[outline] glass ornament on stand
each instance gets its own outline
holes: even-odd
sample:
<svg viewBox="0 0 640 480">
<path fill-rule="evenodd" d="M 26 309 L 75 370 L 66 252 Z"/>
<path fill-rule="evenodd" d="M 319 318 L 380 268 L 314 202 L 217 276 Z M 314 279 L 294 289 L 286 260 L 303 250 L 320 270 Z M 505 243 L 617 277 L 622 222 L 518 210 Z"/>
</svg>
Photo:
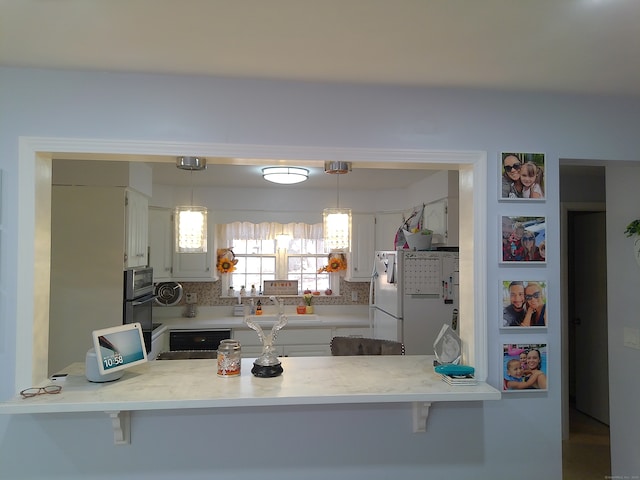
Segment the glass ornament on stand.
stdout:
<svg viewBox="0 0 640 480">
<path fill-rule="evenodd" d="M 261 356 L 254 362 L 253 367 L 251 371 L 254 376 L 265 378 L 276 377 L 283 373 L 283 369 L 280 361 L 278 358 L 274 344 L 278 331 L 284 327 L 287 323 L 288 319 L 284 314 L 284 305 L 274 296 L 269 296 L 270 300 L 278 307 L 278 317 L 271 330 L 270 334 L 266 335 L 263 331 L 262 327 L 253 320 L 253 317 L 249 316 L 245 317 L 245 323 L 252 329 L 256 331 L 263 347 Z"/>
</svg>

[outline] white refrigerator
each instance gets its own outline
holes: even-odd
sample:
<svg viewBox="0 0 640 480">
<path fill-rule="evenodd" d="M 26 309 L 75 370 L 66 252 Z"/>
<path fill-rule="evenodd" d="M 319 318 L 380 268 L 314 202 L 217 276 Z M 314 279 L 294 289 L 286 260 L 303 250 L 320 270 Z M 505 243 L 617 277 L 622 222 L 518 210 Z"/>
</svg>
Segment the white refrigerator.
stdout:
<svg viewBox="0 0 640 480">
<path fill-rule="evenodd" d="M 434 353 L 433 344 L 444 323 L 457 330 L 457 317 L 459 286 L 459 253 L 450 251 L 419 251 L 399 250 L 397 251 L 378 251 L 375 255 L 375 266 L 372 279 L 372 297 L 370 306 L 374 338 L 400 341 L 404 343 L 406 354 L 415 355 L 430 355 Z"/>
</svg>

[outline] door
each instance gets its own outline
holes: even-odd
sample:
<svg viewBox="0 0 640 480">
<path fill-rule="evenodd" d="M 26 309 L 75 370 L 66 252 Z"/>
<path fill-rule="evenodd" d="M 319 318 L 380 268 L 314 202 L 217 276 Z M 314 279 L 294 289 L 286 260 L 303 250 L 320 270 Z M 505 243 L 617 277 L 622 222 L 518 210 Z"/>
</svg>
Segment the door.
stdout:
<svg viewBox="0 0 640 480">
<path fill-rule="evenodd" d="M 172 276 L 173 246 L 173 225 L 172 210 L 163 208 L 159 208 L 149 207 L 149 266 L 153 267 L 154 282 L 171 280 Z"/>
<path fill-rule="evenodd" d="M 348 267 L 346 280 L 354 282 L 367 282 L 371 279 L 374 254 L 375 216 L 371 214 L 354 214 L 352 217 L 352 247 Z"/>
<path fill-rule="evenodd" d="M 373 312 L 374 338 L 388 340 L 403 342 L 403 337 L 402 320 L 388 314 L 383 311 L 376 308 Z"/>
<path fill-rule="evenodd" d="M 378 251 L 375 256 L 375 274 L 373 279 L 374 285 L 374 294 L 373 305 L 378 308 L 391 315 L 397 317 L 401 317 L 401 296 L 398 291 L 398 282 L 397 257 L 399 253 L 395 251 Z"/>
<path fill-rule="evenodd" d="M 570 348 L 573 366 L 570 370 L 574 371 L 575 405 L 577 409 L 605 424 L 609 425 L 608 361 L 606 258 L 606 232 L 604 212 L 573 212 L 570 218 L 571 234 L 572 286 L 570 292 L 572 313 L 569 338 L 574 340 Z"/>
</svg>

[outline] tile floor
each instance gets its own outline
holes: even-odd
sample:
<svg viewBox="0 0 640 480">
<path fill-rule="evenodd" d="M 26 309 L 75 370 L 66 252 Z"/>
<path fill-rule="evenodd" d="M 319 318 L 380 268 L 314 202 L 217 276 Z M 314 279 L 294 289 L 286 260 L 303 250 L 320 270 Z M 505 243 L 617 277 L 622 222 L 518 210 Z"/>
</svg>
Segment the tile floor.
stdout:
<svg viewBox="0 0 640 480">
<path fill-rule="evenodd" d="M 572 408 L 570 408 L 570 436 L 568 440 L 563 442 L 563 480 L 603 480 L 611 475 L 610 455 L 609 427 L 590 417 Z"/>
</svg>

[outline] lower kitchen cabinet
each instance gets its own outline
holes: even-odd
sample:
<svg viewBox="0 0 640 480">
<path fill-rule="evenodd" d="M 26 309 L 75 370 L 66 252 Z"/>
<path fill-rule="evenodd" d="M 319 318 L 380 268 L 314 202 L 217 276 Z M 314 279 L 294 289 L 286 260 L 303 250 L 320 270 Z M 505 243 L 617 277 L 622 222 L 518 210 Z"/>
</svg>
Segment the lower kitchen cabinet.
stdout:
<svg viewBox="0 0 640 480">
<path fill-rule="evenodd" d="M 278 356 L 324 356 L 330 354 L 329 345 L 331 338 L 331 329 L 317 328 L 294 328 L 286 329 L 286 327 L 278 332 L 274 346 Z M 250 358 L 259 356 L 262 352 L 262 346 L 255 331 L 252 330 L 234 329 L 232 335 L 234 339 L 239 341 L 242 347 L 242 356 Z M 270 334 L 270 328 L 265 328 L 265 334 Z"/>
<path fill-rule="evenodd" d="M 159 353 L 169 350 L 169 334 L 167 330 L 152 340 L 152 346 L 151 351 L 148 355 L 148 360 L 155 360 Z"/>
<path fill-rule="evenodd" d="M 330 356 L 330 343 L 333 336 L 351 336 L 364 337 L 368 336 L 369 328 L 359 328 L 290 328 L 286 327 L 279 331 L 276 338 L 275 347 L 278 356 Z M 255 331 L 243 329 L 233 329 L 232 338 L 239 341 L 242 347 L 242 355 L 246 358 L 258 357 L 262 352 L 262 346 Z M 271 329 L 265 328 L 265 333 L 269 334 Z"/>
<path fill-rule="evenodd" d="M 327 356 L 331 355 L 331 353 L 329 345 L 297 345 L 293 346 L 283 346 L 283 352 L 285 357 L 294 357 L 317 356 Z"/>
</svg>

